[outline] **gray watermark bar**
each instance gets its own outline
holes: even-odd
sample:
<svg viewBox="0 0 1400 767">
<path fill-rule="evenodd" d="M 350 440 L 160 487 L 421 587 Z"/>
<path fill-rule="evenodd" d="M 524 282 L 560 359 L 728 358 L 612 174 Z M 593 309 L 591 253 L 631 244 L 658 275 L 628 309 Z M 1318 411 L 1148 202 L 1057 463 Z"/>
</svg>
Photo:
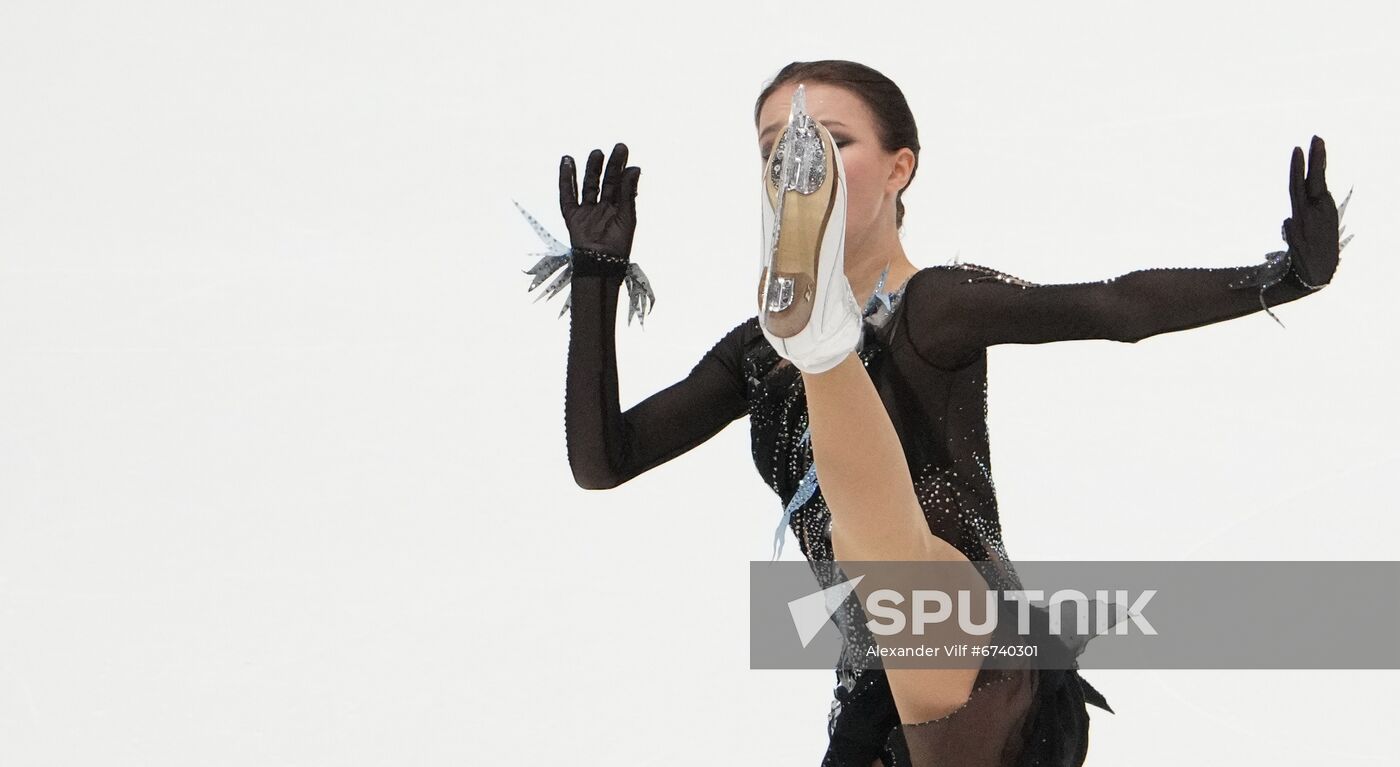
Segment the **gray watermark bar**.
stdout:
<svg viewBox="0 0 1400 767">
<path fill-rule="evenodd" d="M 1132 669 L 1400 669 L 1400 561 L 1260 561 L 908 562 L 782 562 L 751 562 L 751 668 L 923 668 L 1010 667 Z"/>
</svg>

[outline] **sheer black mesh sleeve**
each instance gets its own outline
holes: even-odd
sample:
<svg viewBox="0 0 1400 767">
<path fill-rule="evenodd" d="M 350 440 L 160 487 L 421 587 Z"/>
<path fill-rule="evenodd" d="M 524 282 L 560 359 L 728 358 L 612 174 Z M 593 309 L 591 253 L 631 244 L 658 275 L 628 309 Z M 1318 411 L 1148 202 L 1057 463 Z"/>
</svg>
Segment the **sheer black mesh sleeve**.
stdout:
<svg viewBox="0 0 1400 767">
<path fill-rule="evenodd" d="M 931 364 L 954 369 L 990 346 L 1005 343 L 1030 344 L 1079 339 L 1104 339 L 1133 343 L 1153 335 L 1187 329 L 1239 317 L 1300 298 L 1315 291 L 1303 286 L 1292 273 L 1260 293 L 1259 287 L 1233 288 L 1229 284 L 1257 273 L 1259 266 L 1215 268 L 1168 268 L 1140 270 L 1098 282 L 1039 285 L 971 264 L 926 269 L 910 280 L 909 333 L 917 351 Z"/>
<path fill-rule="evenodd" d="M 615 338 L 618 297 L 625 267 L 573 275 L 570 290 L 570 336 L 566 373 L 565 418 L 568 458 L 576 484 L 587 489 L 607 489 L 618 485 L 701 444 L 748 411 L 742 364 L 744 323 L 731 330 L 704 355 L 685 378 L 622 412 L 619 401 Z"/>
</svg>

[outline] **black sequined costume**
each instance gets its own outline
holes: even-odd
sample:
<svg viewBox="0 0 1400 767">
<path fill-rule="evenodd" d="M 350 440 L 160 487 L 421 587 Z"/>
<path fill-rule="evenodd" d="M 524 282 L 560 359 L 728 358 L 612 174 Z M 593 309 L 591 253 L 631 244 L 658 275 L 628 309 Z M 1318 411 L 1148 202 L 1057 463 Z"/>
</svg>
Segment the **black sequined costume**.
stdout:
<svg viewBox="0 0 1400 767">
<path fill-rule="evenodd" d="M 1005 343 L 1031 344 L 1074 339 L 1106 339 L 1128 342 L 1242 316 L 1301 297 L 1312 292 L 1281 259 L 1247 267 L 1140 270 L 1101 282 L 1035 285 L 983 267 L 958 265 L 923 268 L 889 296 L 885 313 L 867 319 L 861 356 L 897 431 L 930 529 L 973 560 L 1009 561 L 1003 544 L 989 456 L 986 391 L 987 347 Z M 803 380 L 798 370 L 777 355 L 752 317 L 731 328 L 699 361 L 684 379 L 623 411 L 619 406 L 614 337 L 621 269 L 596 262 L 574 270 L 566 396 L 568 458 L 576 481 L 585 488 L 610 488 L 694 448 L 746 413 L 750 418 L 753 460 L 762 478 L 787 506 L 812 462 Z M 830 744 L 823 765 L 924 765 L 917 754 L 936 754 L 960 765 L 1080 765 L 1089 739 L 1086 701 L 1109 710 L 1106 701 L 1073 669 L 1028 671 L 1019 675 L 982 670 L 968 704 L 944 718 L 915 725 L 901 724 L 882 668 L 839 672 L 829 725 Z M 830 514 L 818 489 L 791 516 L 790 527 L 809 561 L 831 561 Z M 1009 564 L 999 588 L 1021 587 Z"/>
</svg>

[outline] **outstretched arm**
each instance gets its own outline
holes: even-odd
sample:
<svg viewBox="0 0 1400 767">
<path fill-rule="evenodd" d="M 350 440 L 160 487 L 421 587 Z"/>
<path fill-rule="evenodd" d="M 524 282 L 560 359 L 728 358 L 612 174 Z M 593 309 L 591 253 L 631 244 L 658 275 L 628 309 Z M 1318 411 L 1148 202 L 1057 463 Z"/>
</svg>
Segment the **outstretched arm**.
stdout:
<svg viewBox="0 0 1400 767">
<path fill-rule="evenodd" d="M 1340 254 L 1339 212 L 1324 184 L 1325 150 L 1321 138 L 1313 137 L 1310 177 L 1304 180 L 1302 149 L 1295 148 L 1289 173 L 1293 216 L 1284 222 L 1284 234 L 1290 248 L 1261 265 L 1221 268 L 1180 268 L 1139 270 L 1102 282 L 1036 285 L 985 268 L 968 266 L 939 270 L 910 285 L 916 298 L 909 309 L 915 346 L 927 359 L 956 364 L 990 345 L 1005 343 L 1036 343 L 1080 339 L 1107 339 L 1131 343 L 1157 334 L 1192 328 L 1245 315 L 1310 294 L 1330 281 Z"/>
</svg>

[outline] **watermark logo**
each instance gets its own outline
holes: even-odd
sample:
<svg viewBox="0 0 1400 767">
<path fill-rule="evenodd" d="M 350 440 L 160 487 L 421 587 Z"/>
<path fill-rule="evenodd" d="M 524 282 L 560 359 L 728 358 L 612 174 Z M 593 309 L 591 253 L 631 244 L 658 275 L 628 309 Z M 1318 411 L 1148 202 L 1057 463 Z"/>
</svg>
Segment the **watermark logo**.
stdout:
<svg viewBox="0 0 1400 767">
<path fill-rule="evenodd" d="M 864 576 L 859 576 L 852 580 L 847 580 L 803 597 L 788 602 L 788 607 L 802 647 L 808 647 L 817 634 L 829 623 L 833 615 L 853 591 Z"/>
<path fill-rule="evenodd" d="M 829 668 L 873 658 L 879 663 L 907 666 L 997 665 L 1003 656 L 1047 668 L 1324 669 L 1397 669 L 1400 661 L 1400 562 L 1017 562 L 1013 567 L 988 563 L 872 562 L 845 563 L 751 562 L 751 668 Z"/>
</svg>

